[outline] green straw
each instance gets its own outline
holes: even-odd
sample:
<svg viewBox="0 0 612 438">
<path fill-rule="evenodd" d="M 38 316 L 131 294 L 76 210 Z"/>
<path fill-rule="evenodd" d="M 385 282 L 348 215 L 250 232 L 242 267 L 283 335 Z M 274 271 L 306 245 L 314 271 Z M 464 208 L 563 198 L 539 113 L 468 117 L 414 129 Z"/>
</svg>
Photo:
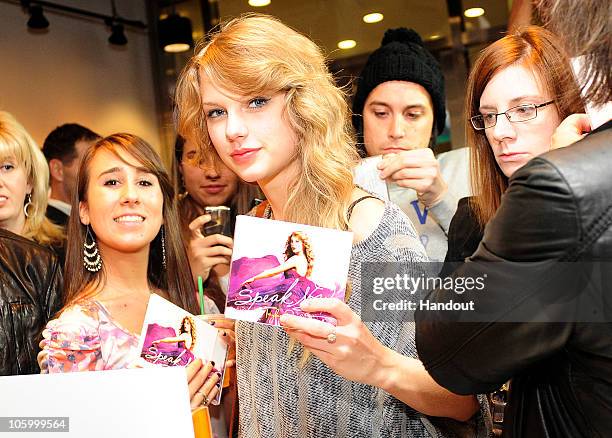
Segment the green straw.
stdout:
<svg viewBox="0 0 612 438">
<path fill-rule="evenodd" d="M 200 305 L 201 315 L 204 315 L 205 311 L 204 310 L 204 295 L 203 284 L 203 280 L 201 276 L 198 276 L 198 282 L 199 300 Z"/>
</svg>

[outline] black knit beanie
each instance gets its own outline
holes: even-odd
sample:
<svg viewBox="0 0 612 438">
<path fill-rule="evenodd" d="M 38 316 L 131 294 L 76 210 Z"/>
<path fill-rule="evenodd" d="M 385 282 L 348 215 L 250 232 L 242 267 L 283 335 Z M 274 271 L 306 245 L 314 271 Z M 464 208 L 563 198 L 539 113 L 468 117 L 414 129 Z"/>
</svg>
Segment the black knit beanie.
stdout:
<svg viewBox="0 0 612 438">
<path fill-rule="evenodd" d="M 421 38 L 414 30 L 405 28 L 387 29 L 382 40 L 381 46 L 370 55 L 358 80 L 357 90 L 353 100 L 353 122 L 356 129 L 360 130 L 365 101 L 372 90 L 381 83 L 398 80 L 411 82 L 419 84 L 425 88 L 432 98 L 434 115 L 438 134 L 443 131 L 445 124 L 445 99 L 444 78 L 438 62 L 424 46 Z"/>
</svg>

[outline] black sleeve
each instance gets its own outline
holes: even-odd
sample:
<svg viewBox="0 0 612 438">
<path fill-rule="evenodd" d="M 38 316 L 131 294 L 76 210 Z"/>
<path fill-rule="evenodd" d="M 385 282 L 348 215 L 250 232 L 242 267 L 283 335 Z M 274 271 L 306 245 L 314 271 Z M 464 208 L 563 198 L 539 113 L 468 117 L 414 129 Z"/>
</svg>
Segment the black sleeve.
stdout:
<svg viewBox="0 0 612 438">
<path fill-rule="evenodd" d="M 448 248 L 444 263 L 445 263 L 440 275 L 444 278 L 451 273 L 457 262 L 462 262 L 473 254 L 476 250 L 482 238 L 482 230 L 475 217 L 470 205 L 470 197 L 466 197 L 459 200 L 457 209 L 450 223 L 448 237 Z"/>
<path fill-rule="evenodd" d="M 55 314 L 63 307 L 64 303 L 63 275 L 62 268 L 58 260 L 54 257 L 49 270 L 50 274 L 46 286 L 44 307 L 45 305 L 45 312 L 47 321 L 54 317 Z"/>
<path fill-rule="evenodd" d="M 427 298 L 431 302 L 446 303 L 451 295 L 454 302 L 465 303 L 475 298 L 476 305 L 484 303 L 506 315 L 514 309 L 518 296 L 532 285 L 531 279 L 522 274 L 533 271 L 532 266 L 542 266 L 560 259 L 578 243 L 580 228 L 577 209 L 570 188 L 554 166 L 544 159 L 539 158 L 532 161 L 515 173 L 503 198 L 499 210 L 486 227 L 483 239 L 475 254 L 454 273 L 452 277 L 486 277 L 486 288 L 478 295 L 438 289 L 430 293 Z M 430 312 L 416 310 L 416 342 L 419 355 L 427 370 L 438 383 L 454 392 L 461 394 L 490 392 L 525 368 L 563 348 L 573 329 L 571 323 L 507 322 L 514 320 L 500 318 L 496 315 L 470 322 L 458 322 L 462 318 L 450 318 L 444 311 Z M 528 301 L 544 292 L 539 286 L 519 298 Z"/>
</svg>

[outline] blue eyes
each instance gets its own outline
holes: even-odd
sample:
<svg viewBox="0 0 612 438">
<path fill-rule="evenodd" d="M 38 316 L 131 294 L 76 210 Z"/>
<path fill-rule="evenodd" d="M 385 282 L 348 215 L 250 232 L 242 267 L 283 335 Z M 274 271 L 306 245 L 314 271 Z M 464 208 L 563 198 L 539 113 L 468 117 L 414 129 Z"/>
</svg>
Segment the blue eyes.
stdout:
<svg viewBox="0 0 612 438">
<path fill-rule="evenodd" d="M 249 100 L 246 106 L 250 109 L 258 109 L 264 107 L 270 100 L 270 98 L 262 97 L 256 97 Z M 219 108 L 209 110 L 206 114 L 206 119 L 214 119 L 223 116 L 227 114 L 226 110 Z"/>
<path fill-rule="evenodd" d="M 219 109 L 215 109 L 208 111 L 206 115 L 208 119 L 209 118 L 215 118 L 219 117 L 224 114 L 224 111 Z"/>
<path fill-rule="evenodd" d="M 270 99 L 268 98 L 258 97 L 249 101 L 249 108 L 258 108 L 262 107 L 266 105 Z"/>
</svg>

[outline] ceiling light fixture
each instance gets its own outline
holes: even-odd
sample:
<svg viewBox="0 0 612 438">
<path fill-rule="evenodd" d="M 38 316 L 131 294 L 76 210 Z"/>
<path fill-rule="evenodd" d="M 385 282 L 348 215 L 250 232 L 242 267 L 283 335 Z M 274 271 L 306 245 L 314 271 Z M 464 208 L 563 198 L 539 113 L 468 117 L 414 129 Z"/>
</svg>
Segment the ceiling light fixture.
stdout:
<svg viewBox="0 0 612 438">
<path fill-rule="evenodd" d="M 485 9 L 478 7 L 473 7 L 475 8 L 470 8 L 465 10 L 464 12 L 464 16 L 468 18 L 475 18 L 481 16 L 485 13 Z"/>
<path fill-rule="evenodd" d="M 348 40 L 345 40 L 338 42 L 337 47 L 341 49 L 346 50 L 353 48 L 356 46 L 356 41 L 351 39 L 346 39 Z"/>
<path fill-rule="evenodd" d="M 115 3 L 115 0 L 111 0 L 112 15 L 112 19 L 106 21 L 106 24 L 111 27 L 111 34 L 108 39 L 109 43 L 114 45 L 121 46 L 126 45 L 128 41 L 125 35 L 123 25 L 116 21 L 117 15 Z"/>
<path fill-rule="evenodd" d="M 27 23 L 27 26 L 32 29 L 45 29 L 49 27 L 49 22 L 44 15 L 42 7 L 38 5 L 28 7 L 28 12 L 30 13 L 30 17 Z"/>
<path fill-rule="evenodd" d="M 127 19 L 120 17 L 116 11 L 114 0 L 111 0 L 112 11 L 112 15 L 107 15 L 69 6 L 54 3 L 50 1 L 42 0 L 21 0 L 20 3 L 24 11 L 29 13 L 30 17 L 27 23 L 29 28 L 34 29 L 44 29 L 49 26 L 49 22 L 43 14 L 43 6 L 47 12 L 50 11 L 60 11 L 70 15 L 83 16 L 103 21 L 111 29 L 111 34 L 108 40 L 111 44 L 118 45 L 123 45 L 127 44 L 127 39 L 124 32 L 124 27 L 127 26 L 140 29 L 146 29 L 147 25 L 140 21 Z"/>
<path fill-rule="evenodd" d="M 363 16 L 363 20 L 364 22 L 369 24 L 376 23 L 382 21 L 384 17 L 382 13 L 374 12 L 375 13 L 370 13 Z"/>
<path fill-rule="evenodd" d="M 249 0 L 248 3 L 250 6 L 255 7 L 261 7 L 269 5 L 271 2 L 271 0 Z"/>
<path fill-rule="evenodd" d="M 124 26 L 121 24 L 112 22 L 110 26 L 111 28 L 111 34 L 108 39 L 109 43 L 114 45 L 121 46 L 126 45 L 128 41 L 125 35 L 124 30 Z"/>
<path fill-rule="evenodd" d="M 165 52 L 174 53 L 184 52 L 190 49 L 194 44 L 192 33 L 192 24 L 188 17 L 183 17 L 173 11 L 173 12 L 165 18 L 159 21 L 159 38 L 160 46 Z"/>
</svg>

